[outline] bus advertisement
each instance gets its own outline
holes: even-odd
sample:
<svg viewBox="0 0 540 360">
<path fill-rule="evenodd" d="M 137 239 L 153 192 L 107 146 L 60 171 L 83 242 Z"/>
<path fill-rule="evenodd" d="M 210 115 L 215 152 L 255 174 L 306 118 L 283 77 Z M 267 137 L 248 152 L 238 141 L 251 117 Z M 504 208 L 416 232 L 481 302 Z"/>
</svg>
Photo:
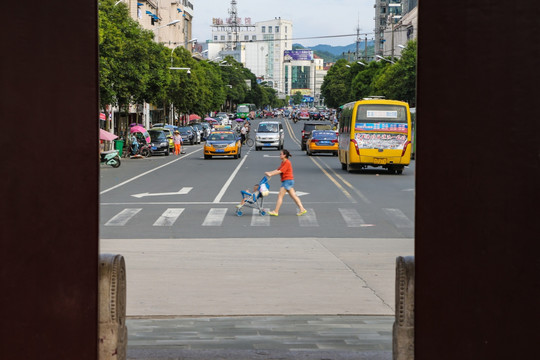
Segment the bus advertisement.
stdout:
<svg viewBox="0 0 540 360">
<path fill-rule="evenodd" d="M 338 154 L 343 170 L 351 171 L 364 168 L 369 166 L 386 168 L 391 174 L 402 174 L 404 167 L 410 163 L 412 147 L 411 142 L 411 117 L 408 104 L 400 101 L 379 99 L 365 99 L 343 105 L 339 121 L 339 147 Z"/>
</svg>

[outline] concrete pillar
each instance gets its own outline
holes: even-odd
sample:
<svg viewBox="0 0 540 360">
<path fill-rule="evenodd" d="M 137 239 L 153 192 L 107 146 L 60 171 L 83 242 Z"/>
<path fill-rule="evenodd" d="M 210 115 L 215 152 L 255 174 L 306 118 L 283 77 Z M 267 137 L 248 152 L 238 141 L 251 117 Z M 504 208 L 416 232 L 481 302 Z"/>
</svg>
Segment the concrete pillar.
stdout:
<svg viewBox="0 0 540 360">
<path fill-rule="evenodd" d="M 127 346 L 127 329 L 125 321 L 126 313 L 126 274 L 124 258 L 120 255 L 104 254 L 100 254 L 99 261 L 99 289 L 98 293 L 99 301 L 99 360 L 107 360 L 111 359 L 126 360 Z"/>
<path fill-rule="evenodd" d="M 395 322 L 393 326 L 393 360 L 414 360 L 414 281 L 415 277 L 414 256 L 408 257 L 400 257 L 396 258 L 396 285 L 395 298 L 396 302 L 395 309 Z"/>
</svg>

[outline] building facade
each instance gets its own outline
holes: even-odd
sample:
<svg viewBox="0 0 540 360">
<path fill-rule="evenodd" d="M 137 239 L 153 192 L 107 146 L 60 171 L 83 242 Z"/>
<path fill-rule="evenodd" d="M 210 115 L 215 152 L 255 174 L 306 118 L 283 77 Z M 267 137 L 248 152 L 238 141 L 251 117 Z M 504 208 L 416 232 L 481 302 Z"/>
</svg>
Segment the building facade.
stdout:
<svg viewBox="0 0 540 360">
<path fill-rule="evenodd" d="M 375 55 L 384 56 L 392 56 L 401 53 L 401 48 L 397 45 L 405 45 L 407 41 L 416 38 L 417 28 L 417 8 L 418 0 L 376 0 L 374 5 L 375 11 L 375 26 L 374 30 L 375 36 Z"/>
<path fill-rule="evenodd" d="M 298 92 L 309 98 L 314 105 L 321 105 L 323 101 L 320 95 L 320 89 L 327 71 L 324 67 L 324 60 L 314 54 L 312 50 L 306 49 L 300 50 L 289 50 L 285 51 L 283 64 L 284 82 L 284 94 L 292 96 Z"/>
<path fill-rule="evenodd" d="M 130 16 L 140 24 L 145 29 L 154 31 L 155 35 L 154 41 L 163 44 L 171 49 L 178 46 L 183 46 L 187 49 L 190 45 L 189 41 L 192 37 L 193 5 L 189 0 L 179 0 L 175 1 L 171 0 L 122 0 L 128 7 Z"/>
<path fill-rule="evenodd" d="M 258 22 L 252 24 L 250 18 L 238 18 L 225 21 L 214 18 L 212 25 L 212 39 L 208 41 L 208 58 L 220 60 L 229 54 L 270 86 L 278 91 L 278 94 L 285 94 L 285 86 L 283 68 L 284 50 L 292 50 L 293 22 L 279 18 Z"/>
</svg>

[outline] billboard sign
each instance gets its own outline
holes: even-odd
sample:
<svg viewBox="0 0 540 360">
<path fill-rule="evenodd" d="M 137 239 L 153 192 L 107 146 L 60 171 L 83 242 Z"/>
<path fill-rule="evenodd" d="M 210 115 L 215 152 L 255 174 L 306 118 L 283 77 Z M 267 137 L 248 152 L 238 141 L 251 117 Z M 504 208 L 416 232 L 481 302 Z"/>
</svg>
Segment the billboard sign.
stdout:
<svg viewBox="0 0 540 360">
<path fill-rule="evenodd" d="M 285 59 L 290 60 L 313 60 L 313 51 L 304 49 L 305 50 L 286 50 L 284 51 L 284 55 Z"/>
</svg>

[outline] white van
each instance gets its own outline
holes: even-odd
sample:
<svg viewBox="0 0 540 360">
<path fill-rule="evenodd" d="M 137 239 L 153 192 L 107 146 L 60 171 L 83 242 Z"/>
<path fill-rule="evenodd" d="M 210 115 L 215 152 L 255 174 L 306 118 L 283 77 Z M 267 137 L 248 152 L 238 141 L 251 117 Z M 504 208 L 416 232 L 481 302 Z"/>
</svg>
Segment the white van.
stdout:
<svg viewBox="0 0 540 360">
<path fill-rule="evenodd" d="M 281 122 L 275 121 L 264 121 L 259 123 L 256 132 L 255 147 L 256 151 L 260 150 L 264 147 L 275 147 L 279 150 L 283 149 L 284 143 L 284 130 Z"/>
</svg>

